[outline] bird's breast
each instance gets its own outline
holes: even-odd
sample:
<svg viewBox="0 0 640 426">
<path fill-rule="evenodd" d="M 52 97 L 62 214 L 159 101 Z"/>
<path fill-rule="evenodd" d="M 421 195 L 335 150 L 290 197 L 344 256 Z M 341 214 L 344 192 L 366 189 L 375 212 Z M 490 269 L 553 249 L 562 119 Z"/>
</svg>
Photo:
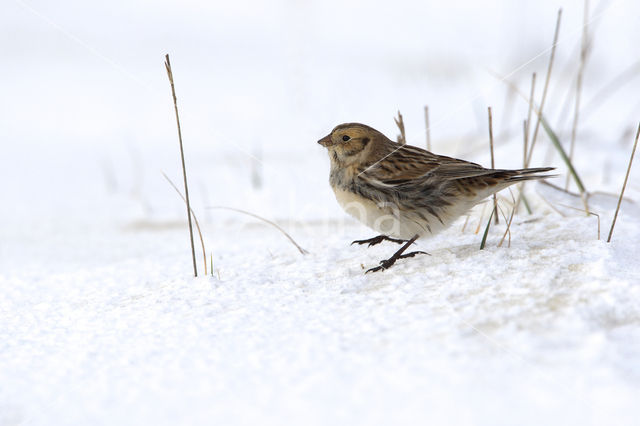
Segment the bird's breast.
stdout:
<svg viewBox="0 0 640 426">
<path fill-rule="evenodd" d="M 401 226 L 400 217 L 397 211 L 394 211 L 394 206 L 376 202 L 348 189 L 337 187 L 333 187 L 336 199 L 342 208 L 353 217 L 362 223 L 384 235 L 395 236 L 399 236 Z"/>
</svg>

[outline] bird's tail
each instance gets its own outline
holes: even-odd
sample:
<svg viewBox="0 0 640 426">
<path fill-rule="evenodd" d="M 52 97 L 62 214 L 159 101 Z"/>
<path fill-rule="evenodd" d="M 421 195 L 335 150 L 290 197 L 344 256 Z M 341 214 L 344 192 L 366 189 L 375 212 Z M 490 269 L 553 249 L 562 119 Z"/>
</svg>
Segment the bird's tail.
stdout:
<svg viewBox="0 0 640 426">
<path fill-rule="evenodd" d="M 505 180 L 510 183 L 521 181 L 530 180 L 544 179 L 559 176 L 554 174 L 543 174 L 556 169 L 553 167 L 543 167 L 541 168 L 532 168 L 512 170 L 509 171 L 511 175 Z"/>
</svg>

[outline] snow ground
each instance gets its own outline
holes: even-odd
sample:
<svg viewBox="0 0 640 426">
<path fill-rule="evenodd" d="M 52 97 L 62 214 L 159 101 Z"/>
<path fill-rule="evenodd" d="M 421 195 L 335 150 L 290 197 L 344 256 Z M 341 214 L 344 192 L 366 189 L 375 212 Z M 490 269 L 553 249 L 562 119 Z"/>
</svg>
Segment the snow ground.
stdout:
<svg viewBox="0 0 640 426">
<path fill-rule="evenodd" d="M 631 0 L 594 4 L 594 48 L 585 79 L 584 105 L 575 164 L 592 195 L 589 205 L 600 217 L 600 235 L 596 218 L 564 206 L 581 207 L 579 199 L 538 184 L 527 187 L 534 213 L 515 216 L 510 247 L 498 247 L 505 222 L 491 228 L 486 249 L 479 251 L 480 209 L 439 236 L 418 243 L 430 255 L 404 261 L 385 273 L 362 274 L 396 248 L 388 243 L 370 248 L 349 246 L 350 241 L 374 235 L 341 212 L 328 186 L 328 158 L 315 142 L 340 121 L 364 121 L 394 137 L 393 113 L 403 111 L 411 144 L 423 145 L 422 105 L 429 102 L 435 151 L 487 164 L 485 107 L 492 104 L 496 129 L 496 163 L 501 167 L 521 167 L 519 131 L 527 104 L 509 100 L 504 86 L 485 73 L 488 68 L 506 74 L 548 47 L 557 7 L 564 6 L 563 30 L 547 108 L 566 144 L 572 120 L 563 118 L 563 96 L 572 85 L 582 11 L 582 1 L 521 3 L 495 0 L 489 6 L 459 1 L 444 5 L 407 2 L 391 7 L 382 3 L 227 3 L 113 2 L 103 7 L 72 1 L 49 3 L 14 1 L 3 4 L 2 22 L 8 36 L 0 41 L 6 55 L 0 123 L 3 127 L 0 226 L 0 425 L 158 424 L 634 424 L 640 413 L 640 270 L 637 259 L 640 237 L 640 193 L 638 165 L 632 172 L 612 244 L 605 243 L 618 192 L 626 167 L 639 111 L 636 79 L 593 107 L 587 107 L 597 91 L 632 64 L 640 8 Z M 192 197 L 215 268 L 214 277 L 192 278 L 183 206 L 161 176 L 160 169 L 180 183 L 172 108 L 161 60 L 165 52 L 171 53 L 182 117 Z M 275 229 L 236 213 L 206 208 L 215 204 L 243 208 L 277 221 L 311 254 L 303 256 Z M 562 175 L 553 183 L 563 186 L 565 168 L 542 136 L 534 165 L 556 165 Z M 513 76 L 526 91 L 530 72 L 537 71 L 540 85 L 548 56 L 542 55 Z M 501 204 L 508 210 L 508 191 Z"/>
<path fill-rule="evenodd" d="M 187 278 L 190 265 L 184 255 L 185 229 L 168 225 L 166 229 L 91 229 L 41 241 L 35 253 L 31 244 L 14 238 L 7 241 L 19 262 L 3 262 L 2 406 L 3 424 L 176 424 L 395 424 L 399 423 L 604 424 L 614 416 L 617 424 L 633 424 L 638 414 L 637 396 L 640 377 L 640 328 L 638 322 L 639 273 L 631 242 L 609 245 L 594 238 L 596 229 L 591 218 L 560 219 L 549 215 L 514 226 L 512 247 L 477 250 L 478 236 L 453 229 L 423 245 L 432 255 L 398 265 L 392 272 L 365 276 L 359 264 L 372 265 L 390 252 L 390 247 L 348 248 L 350 236 L 369 235 L 360 225 L 345 226 L 346 232 L 324 235 L 316 225 L 289 229 L 312 254 L 303 257 L 271 228 L 247 224 L 242 231 L 230 233 L 224 226 L 206 226 L 207 235 L 215 234 L 219 278 Z M 639 238 L 637 224 L 621 219 L 618 231 L 634 242 Z M 500 235 L 492 235 L 489 242 L 495 244 Z"/>
</svg>

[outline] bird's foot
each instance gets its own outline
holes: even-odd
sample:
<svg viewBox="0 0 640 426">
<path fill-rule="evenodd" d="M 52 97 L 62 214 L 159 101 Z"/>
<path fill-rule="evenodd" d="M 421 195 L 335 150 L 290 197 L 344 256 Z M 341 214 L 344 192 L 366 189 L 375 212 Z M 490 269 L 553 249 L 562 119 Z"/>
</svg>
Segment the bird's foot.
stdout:
<svg viewBox="0 0 640 426">
<path fill-rule="evenodd" d="M 356 240 L 351 243 L 351 245 L 356 244 L 362 245 L 367 243 L 369 248 L 370 247 L 380 243 L 383 241 L 390 241 L 398 244 L 402 244 L 407 242 L 407 240 L 398 239 L 392 238 L 384 235 L 380 235 L 369 239 L 361 240 Z"/>
<path fill-rule="evenodd" d="M 375 272 L 388 269 L 395 264 L 396 260 L 413 257 L 418 254 L 430 255 L 429 253 L 422 251 L 415 251 L 405 254 L 399 254 L 397 253 L 388 259 L 380 261 L 380 266 L 375 267 L 370 269 L 365 272 L 365 274 L 371 272 Z"/>
</svg>

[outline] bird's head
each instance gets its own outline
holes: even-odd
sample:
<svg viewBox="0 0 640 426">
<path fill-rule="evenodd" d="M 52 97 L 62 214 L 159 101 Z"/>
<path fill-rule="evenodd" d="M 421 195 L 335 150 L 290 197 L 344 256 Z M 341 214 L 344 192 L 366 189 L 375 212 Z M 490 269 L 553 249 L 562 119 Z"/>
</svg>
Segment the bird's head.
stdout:
<svg viewBox="0 0 640 426">
<path fill-rule="evenodd" d="M 355 123 L 345 123 L 337 126 L 326 136 L 318 141 L 319 144 L 327 148 L 332 162 L 345 166 L 364 161 L 368 155 L 379 141 L 385 138 L 383 134 L 372 128 L 363 124 Z"/>
</svg>

